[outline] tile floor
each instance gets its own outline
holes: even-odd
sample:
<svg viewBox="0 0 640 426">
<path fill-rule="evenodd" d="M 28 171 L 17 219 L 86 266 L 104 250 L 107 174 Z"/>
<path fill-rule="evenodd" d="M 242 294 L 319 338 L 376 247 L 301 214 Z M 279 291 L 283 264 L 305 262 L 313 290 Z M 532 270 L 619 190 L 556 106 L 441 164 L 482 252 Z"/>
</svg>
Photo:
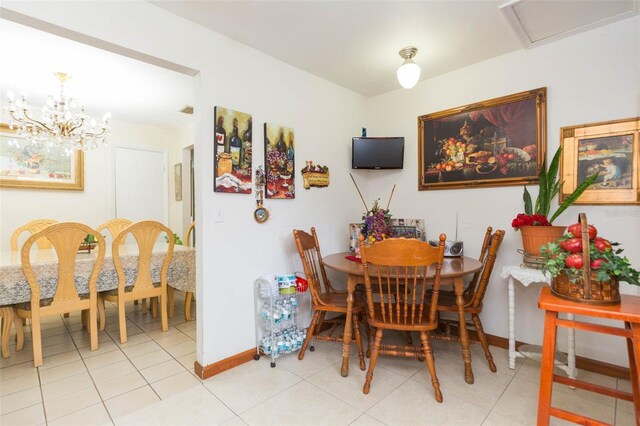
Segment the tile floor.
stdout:
<svg viewBox="0 0 640 426">
<path fill-rule="evenodd" d="M 277 368 L 270 368 L 268 359 L 250 362 L 202 382 L 192 374 L 195 357 L 195 321 L 185 323 L 182 312 L 178 308 L 167 333 L 161 333 L 159 322 L 140 307 L 131 305 L 128 312 L 128 342 L 120 345 L 115 307 L 108 307 L 107 331 L 101 334 L 99 351 L 91 352 L 86 331 L 82 330 L 79 315 L 47 320 L 43 333 L 44 366 L 33 369 L 30 341 L 23 351 L 0 361 L 0 425 L 64 425 L 161 425 L 195 424 L 262 425 L 271 424 L 294 425 L 406 425 L 410 424 L 483 425 L 535 425 L 539 367 L 534 361 L 519 359 L 516 370 L 507 369 L 507 351 L 492 347 L 498 373 L 490 373 L 479 345 L 473 345 L 475 385 L 464 383 L 462 364 L 457 344 L 434 340 L 437 370 L 444 398 L 444 404 L 436 404 L 425 366 L 413 359 L 380 357 L 369 396 L 362 394 L 364 375 L 353 358 L 349 378 L 341 378 L 340 373 L 340 344 L 318 342 L 315 352 L 308 352 L 302 362 L 294 354 L 279 358 Z M 556 385 L 554 389 L 554 403 L 565 408 L 578 410 L 601 420 L 619 425 L 634 425 L 633 407 L 630 403 Z M 629 390 L 629 382 L 580 370 L 581 376 L 593 382 Z M 553 424 L 564 423 L 553 419 Z"/>
</svg>

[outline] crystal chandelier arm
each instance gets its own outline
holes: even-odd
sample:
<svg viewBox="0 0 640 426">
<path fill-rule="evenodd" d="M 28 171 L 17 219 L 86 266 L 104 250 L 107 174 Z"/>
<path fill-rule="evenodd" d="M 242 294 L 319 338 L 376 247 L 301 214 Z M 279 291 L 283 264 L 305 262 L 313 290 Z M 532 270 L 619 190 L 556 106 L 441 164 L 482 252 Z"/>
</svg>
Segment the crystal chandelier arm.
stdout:
<svg viewBox="0 0 640 426">
<path fill-rule="evenodd" d="M 38 132 L 44 131 L 49 134 L 54 135 L 54 131 L 45 124 L 40 121 L 33 119 L 29 114 L 27 109 L 22 109 L 22 112 L 25 118 L 29 119 L 29 124 L 33 124 Z M 12 118 L 18 122 L 18 123 L 22 123 L 22 120 L 15 116 L 15 111 L 9 111 Z M 28 125 L 23 126 L 27 129 L 29 129 Z M 31 130 L 29 131 L 32 133 L 34 132 Z"/>
</svg>

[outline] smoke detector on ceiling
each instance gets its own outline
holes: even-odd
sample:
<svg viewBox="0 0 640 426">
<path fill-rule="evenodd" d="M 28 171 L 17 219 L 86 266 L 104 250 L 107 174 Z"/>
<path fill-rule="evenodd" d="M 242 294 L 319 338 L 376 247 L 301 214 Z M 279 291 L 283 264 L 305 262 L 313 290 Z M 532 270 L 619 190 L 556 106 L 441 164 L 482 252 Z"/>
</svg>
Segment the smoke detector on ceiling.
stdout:
<svg viewBox="0 0 640 426">
<path fill-rule="evenodd" d="M 517 34 L 524 47 L 530 47 L 556 40 L 614 22 L 638 14 L 639 8 L 639 0 L 615 0 L 556 1 L 522 0 L 509 0 L 500 5 L 499 8 Z"/>
<path fill-rule="evenodd" d="M 185 114 L 193 114 L 194 110 L 193 106 L 187 105 L 186 105 L 181 109 L 178 111 Z"/>
</svg>

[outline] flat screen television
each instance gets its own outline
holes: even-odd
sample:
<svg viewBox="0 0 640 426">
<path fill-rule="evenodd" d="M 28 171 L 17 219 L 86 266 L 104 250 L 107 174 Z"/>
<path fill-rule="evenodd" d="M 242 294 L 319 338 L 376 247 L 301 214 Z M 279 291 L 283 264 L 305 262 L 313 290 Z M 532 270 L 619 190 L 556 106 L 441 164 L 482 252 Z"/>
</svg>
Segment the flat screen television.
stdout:
<svg viewBox="0 0 640 426">
<path fill-rule="evenodd" d="M 352 169 L 403 169 L 404 137 L 353 137 L 352 142 Z"/>
</svg>

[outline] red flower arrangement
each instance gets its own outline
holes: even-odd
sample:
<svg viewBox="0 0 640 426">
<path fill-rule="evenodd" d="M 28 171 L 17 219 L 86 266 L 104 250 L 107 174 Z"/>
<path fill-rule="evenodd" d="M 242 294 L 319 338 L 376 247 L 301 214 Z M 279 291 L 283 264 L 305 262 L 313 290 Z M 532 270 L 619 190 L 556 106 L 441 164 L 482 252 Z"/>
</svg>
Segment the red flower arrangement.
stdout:
<svg viewBox="0 0 640 426">
<path fill-rule="evenodd" d="M 512 222 L 512 227 L 517 230 L 521 227 L 526 226 L 552 226 L 545 215 L 537 214 L 524 214 L 520 213 Z"/>
</svg>

